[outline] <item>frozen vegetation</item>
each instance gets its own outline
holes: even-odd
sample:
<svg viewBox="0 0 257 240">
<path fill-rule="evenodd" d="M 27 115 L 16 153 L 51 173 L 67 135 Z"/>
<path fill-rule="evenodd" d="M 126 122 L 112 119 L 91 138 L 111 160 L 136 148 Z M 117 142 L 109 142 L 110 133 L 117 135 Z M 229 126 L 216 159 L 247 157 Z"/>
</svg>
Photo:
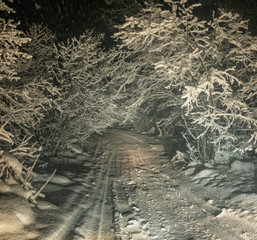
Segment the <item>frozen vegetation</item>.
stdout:
<svg viewBox="0 0 257 240">
<path fill-rule="evenodd" d="M 255 239 L 256 211 L 250 206 L 255 200 L 255 165 L 257 149 L 257 112 L 256 108 L 257 84 L 257 38 L 249 32 L 247 20 L 243 20 L 239 14 L 220 9 L 207 20 L 201 19 L 195 13 L 200 4 L 190 4 L 185 0 L 181 1 L 165 0 L 165 5 L 147 2 L 141 6 L 134 1 L 126 17 L 123 8 L 113 11 L 107 10 L 106 15 L 122 14 L 124 21 L 118 24 L 114 17 L 108 20 L 113 32 L 111 46 L 104 48 L 106 36 L 87 29 L 78 37 L 69 38 L 64 42 L 57 42 L 56 35 L 43 25 L 33 25 L 26 31 L 20 30 L 19 23 L 9 17 L 16 12 L 9 7 L 10 1 L 0 0 L 0 194 L 0 214 L 1 218 L 0 225 L 0 239 L 85 239 L 111 239 L 115 235 L 125 239 Z M 102 139 L 97 134 L 104 133 L 109 128 L 121 127 L 141 133 L 141 137 L 121 131 L 108 131 Z M 152 150 L 143 143 L 157 139 L 165 148 Z M 177 224 L 165 213 L 164 204 L 174 214 L 174 218 L 182 223 Z M 206 187 L 211 198 L 199 190 L 202 186 Z M 247 212 L 248 206 L 251 214 L 237 212 L 237 208 Z M 147 206 L 155 216 L 147 216 Z M 182 203 L 182 210 L 176 212 L 176 207 Z M 160 156 L 166 152 L 169 156 L 164 159 Z M 162 195 L 166 199 L 158 206 Z M 244 228 L 237 229 L 242 220 Z M 207 228 L 210 232 L 203 232 L 200 238 L 200 232 Z M 217 191 L 211 192 L 211 187 L 217 187 Z M 105 230 L 110 234 L 103 237 Z M 143 134 L 151 134 L 151 139 Z M 156 177 L 160 182 L 152 181 Z M 109 6 L 113 1 L 106 1 Z M 195 227 L 190 227 L 187 220 Z M 225 238 L 226 233 L 232 237 Z M 167 200 L 174 198 L 173 203 Z M 204 225 L 201 219 L 207 220 Z M 200 209 L 207 213 L 206 217 Z"/>
</svg>

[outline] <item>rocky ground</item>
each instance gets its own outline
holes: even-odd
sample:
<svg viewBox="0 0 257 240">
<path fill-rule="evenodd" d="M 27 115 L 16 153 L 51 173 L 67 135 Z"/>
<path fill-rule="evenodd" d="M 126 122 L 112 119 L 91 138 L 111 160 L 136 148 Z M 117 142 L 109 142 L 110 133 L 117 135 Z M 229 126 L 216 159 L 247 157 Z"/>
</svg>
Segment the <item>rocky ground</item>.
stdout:
<svg viewBox="0 0 257 240">
<path fill-rule="evenodd" d="M 199 164 L 186 162 L 183 154 L 179 153 L 171 159 L 166 153 L 161 140 L 153 136 L 143 135 L 121 130 L 108 130 L 105 134 L 93 136 L 87 141 L 69 145 L 69 149 L 56 158 L 47 159 L 48 165 L 43 162 L 38 163 L 37 174 L 34 183 L 34 188 L 41 188 L 56 167 L 58 171 L 43 190 L 46 198 L 38 197 L 36 206 L 30 204 L 25 200 L 28 194 L 16 186 L 7 186 L 3 183 L 0 184 L 0 240 L 25 239 L 52 240 L 159 240 L 196 240 L 200 239 L 221 240 L 257 239 L 257 195 L 255 190 L 254 173 L 254 164 L 250 161 L 234 160 L 229 164 Z"/>
</svg>

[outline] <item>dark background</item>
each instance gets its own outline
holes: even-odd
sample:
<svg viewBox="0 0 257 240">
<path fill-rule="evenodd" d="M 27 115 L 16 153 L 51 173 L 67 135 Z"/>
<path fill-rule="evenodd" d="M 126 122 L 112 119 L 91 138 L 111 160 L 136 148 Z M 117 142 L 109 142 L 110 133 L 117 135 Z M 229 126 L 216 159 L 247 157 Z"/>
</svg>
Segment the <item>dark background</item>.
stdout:
<svg viewBox="0 0 257 240">
<path fill-rule="evenodd" d="M 58 40 L 64 40 L 67 38 L 78 36 L 86 29 L 95 29 L 93 31 L 105 33 L 110 36 L 114 30 L 112 25 L 120 23 L 124 20 L 124 15 L 131 16 L 140 10 L 133 0 L 109 0 L 108 4 L 103 0 L 16 0 L 10 5 L 15 9 L 16 13 L 12 16 L 17 20 L 21 20 L 21 28 L 26 31 L 33 23 L 41 24 L 51 29 L 57 36 Z M 190 2 L 198 3 L 202 3 L 202 7 L 198 10 L 197 15 L 200 17 L 207 18 L 211 16 L 212 12 L 220 7 L 224 8 L 230 11 L 235 11 L 240 13 L 244 19 L 250 19 L 249 26 L 251 32 L 255 35 L 257 34 L 257 0 L 190 0 Z M 162 0 L 155 0 L 154 2 L 162 3 Z M 141 4 L 145 1 L 138 0 Z"/>
</svg>

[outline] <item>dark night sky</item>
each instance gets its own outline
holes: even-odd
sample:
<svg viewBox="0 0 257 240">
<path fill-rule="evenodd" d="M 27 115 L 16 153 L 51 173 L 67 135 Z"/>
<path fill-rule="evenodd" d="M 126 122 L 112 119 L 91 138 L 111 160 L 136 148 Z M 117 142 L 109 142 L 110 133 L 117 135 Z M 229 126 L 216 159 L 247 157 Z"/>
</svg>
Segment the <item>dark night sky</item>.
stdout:
<svg viewBox="0 0 257 240">
<path fill-rule="evenodd" d="M 72 37 L 75 35 L 80 34 L 87 28 L 93 28 L 99 24 L 102 8 L 105 8 L 104 0 L 47 0 L 14 0 L 13 7 L 16 11 L 15 17 L 21 21 L 21 27 L 25 30 L 33 23 L 37 23 L 41 24 L 46 25 L 52 30 L 56 33 L 64 38 L 68 37 Z"/>
<path fill-rule="evenodd" d="M 33 23 L 41 23 L 47 26 L 56 33 L 60 40 L 66 38 L 80 35 L 86 28 L 94 29 L 98 32 L 103 32 L 108 33 L 110 30 L 110 23 L 108 24 L 104 19 L 104 17 L 108 19 L 110 15 L 105 15 L 105 9 L 112 10 L 123 8 L 122 12 L 126 14 L 126 8 L 129 12 L 133 11 L 135 12 L 139 9 L 133 9 L 129 3 L 129 0 L 123 0 L 126 2 L 123 6 L 115 4 L 107 5 L 104 0 L 14 0 L 13 7 L 16 11 L 15 18 L 21 20 L 21 27 L 25 30 Z M 238 11 L 242 14 L 244 18 L 250 18 L 250 30 L 255 34 L 257 34 L 257 29 L 256 25 L 257 19 L 257 0 L 200 0 L 189 0 L 193 2 L 202 2 L 203 6 L 199 14 L 204 16 L 210 14 L 212 10 L 220 6 L 225 7 L 230 10 L 234 11 Z M 116 11 L 117 16 L 111 16 L 116 17 L 115 21 L 122 21 L 122 16 L 118 15 Z M 161 0 L 156 0 L 153 2 L 161 2 Z"/>
</svg>

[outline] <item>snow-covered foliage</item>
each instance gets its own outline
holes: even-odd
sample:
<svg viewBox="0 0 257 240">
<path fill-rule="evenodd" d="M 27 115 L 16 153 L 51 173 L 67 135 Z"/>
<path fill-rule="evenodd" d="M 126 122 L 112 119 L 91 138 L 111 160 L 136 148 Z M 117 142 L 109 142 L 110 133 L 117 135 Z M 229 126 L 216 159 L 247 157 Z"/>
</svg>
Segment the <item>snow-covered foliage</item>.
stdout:
<svg viewBox="0 0 257 240">
<path fill-rule="evenodd" d="M 235 145 L 242 135 L 250 136 L 241 147 L 242 151 L 249 150 L 256 142 L 256 136 L 257 123 L 255 106 L 256 108 L 256 53 L 257 49 L 256 40 L 248 31 L 247 22 L 242 20 L 239 15 L 221 10 L 217 13 L 213 14 L 213 18 L 209 21 L 199 20 L 193 13 L 198 4 L 190 5 L 185 1 L 166 1 L 170 6 L 170 10 L 163 10 L 162 5 L 149 4 L 136 16 L 127 18 L 124 24 L 117 27 L 119 31 L 114 35 L 119 44 L 119 50 L 123 55 L 120 61 L 116 63 L 114 80 L 120 84 L 118 93 L 126 99 L 128 112 L 135 112 L 142 106 L 146 111 L 158 113 L 159 121 L 164 127 L 174 123 L 183 125 L 186 131 L 184 136 L 194 143 L 197 154 L 201 161 L 208 161 L 215 158 L 222 149 L 223 145 L 229 144 L 231 150 L 237 150 Z"/>
<path fill-rule="evenodd" d="M 18 182 L 27 188 L 31 188 L 29 181 L 32 176 L 32 169 L 25 167 L 25 163 L 22 163 L 12 155 L 26 158 L 22 160 L 30 159 L 34 159 L 38 157 L 38 153 L 41 149 L 34 141 L 30 141 L 33 136 L 33 130 L 41 115 L 40 104 L 42 94 L 37 94 L 41 92 L 40 85 L 23 78 L 20 72 L 23 66 L 31 59 L 31 55 L 22 50 L 22 47 L 30 41 L 30 38 L 25 36 L 23 32 L 17 29 L 19 24 L 8 18 L 8 13 L 15 12 L 0 0 L 0 6 L 1 16 L 6 16 L 7 19 L 0 17 L 0 105 L 0 112 L 1 116 L 0 125 L 0 179 L 6 182 L 9 180 Z"/>
<path fill-rule="evenodd" d="M 55 37 L 46 27 L 34 26 L 25 34 L 17 28 L 18 24 L 11 20 L 1 19 L 0 32 L 1 36 L 0 95 L 1 117 L 0 134 L 1 148 L 7 151 L 20 151 L 22 155 L 30 154 L 24 144 L 29 143 L 29 139 L 38 140 L 44 147 L 45 152 L 53 154 L 65 147 L 66 143 L 87 137 L 94 132 L 98 132 L 115 123 L 117 119 L 134 120 L 139 112 L 154 124 L 160 132 L 181 126 L 185 129 L 184 135 L 188 144 L 195 143 L 188 149 L 195 149 L 194 156 L 204 161 L 216 158 L 222 151 L 222 147 L 230 143 L 230 149 L 243 151 L 252 149 L 256 143 L 257 136 L 256 101 L 257 80 L 256 75 L 256 38 L 248 33 L 247 21 L 240 20 L 240 15 L 219 10 L 210 21 L 199 20 L 194 14 L 194 10 L 199 4 L 190 5 L 186 0 L 178 2 L 170 0 L 166 0 L 166 6 L 146 2 L 143 9 L 136 15 L 131 8 L 124 24 L 117 26 L 114 37 L 118 47 L 104 52 L 101 44 L 104 36 L 93 36 L 93 32 L 87 31 L 78 38 L 69 39 L 66 43 L 55 44 Z M 108 1 L 110 5 L 117 4 L 117 13 L 122 14 L 124 1 Z M 14 11 L 0 0 L 0 8 L 7 13 Z M 235 145 L 247 135 L 240 149 Z M 136 1 L 132 1 L 138 11 L 142 6 Z M 34 153 L 36 145 L 32 145 Z M 116 18 L 111 22 L 118 22 Z"/>
<path fill-rule="evenodd" d="M 20 79 L 17 75 L 17 65 L 19 65 L 21 61 L 27 59 L 31 58 L 31 56 L 21 51 L 20 52 L 20 48 L 23 44 L 27 43 L 30 39 L 25 37 L 22 31 L 17 30 L 17 26 L 20 24 L 15 22 L 11 19 L 0 18 L 0 39 L 1 47 L 0 51 L 1 56 L 0 75 L 0 81 L 3 82 L 18 80 Z M 14 12 L 11 8 L 7 7 L 7 6 L 4 2 L 0 1 L 0 10 L 3 14 Z"/>
<path fill-rule="evenodd" d="M 106 53 L 101 50 L 100 46 L 103 36 L 94 37 L 92 32 L 87 31 L 78 38 L 69 39 L 66 43 L 55 44 L 56 38 L 46 27 L 34 25 L 25 33 L 16 29 L 18 25 L 9 20 L 1 19 L 1 41 L 2 50 L 0 80 L 2 82 L 0 90 L 1 121 L 0 136 L 2 149 L 17 154 L 33 156 L 36 150 L 36 141 L 42 145 L 44 153 L 55 154 L 66 146 L 68 142 L 87 137 L 94 132 L 98 132 L 114 123 L 117 118 L 117 109 L 104 87 L 103 73 L 101 69 Z M 12 11 L 4 4 L 0 4 L 4 11 Z M 30 144 L 32 153 L 24 144 Z"/>
<path fill-rule="evenodd" d="M 110 76 L 112 87 L 116 91 L 116 95 L 126 108 L 127 119 L 133 120 L 133 119 L 137 113 L 138 108 L 142 107 L 142 111 L 150 114 L 151 118 L 155 118 L 154 114 L 163 108 L 167 109 L 167 105 L 171 109 L 175 108 L 178 102 L 176 101 L 180 101 L 174 93 L 163 87 L 165 84 L 162 79 L 159 78 L 159 82 L 155 81 L 158 77 L 154 68 L 153 62 L 162 59 L 162 54 L 154 53 L 149 50 L 154 46 L 158 46 L 158 42 L 152 42 L 151 48 L 146 42 L 144 43 L 144 35 L 147 39 L 147 34 L 142 33 L 142 35 L 137 34 L 137 27 L 145 27 L 147 29 L 153 20 L 159 18 L 158 11 L 156 16 L 147 15 L 142 12 L 138 17 L 143 19 L 138 21 L 136 17 L 131 17 L 127 18 L 126 23 L 118 27 L 119 31 L 115 34 L 114 38 L 118 41 L 118 47 L 113 54 L 109 55 L 113 58 L 109 60 L 111 67 L 108 76 Z M 141 21 L 141 25 L 139 26 L 135 25 Z"/>
<path fill-rule="evenodd" d="M 33 92 L 28 95 L 33 97 L 39 105 L 37 109 L 38 109 L 40 114 L 37 123 L 33 129 L 34 136 L 39 143 L 39 144 L 43 146 L 43 150 L 47 151 L 48 146 L 50 143 L 48 138 L 51 132 L 55 132 L 54 131 L 51 124 L 56 120 L 54 112 L 58 112 L 60 108 L 59 103 L 59 98 L 61 98 L 58 87 L 55 80 L 55 72 L 53 68 L 58 60 L 54 58 L 55 54 L 55 41 L 56 39 L 54 34 L 46 27 L 38 25 L 32 25 L 28 32 L 25 34 L 32 40 L 23 47 L 24 50 L 34 57 L 25 64 L 24 64 L 20 70 L 20 74 L 24 80 L 25 78 L 27 83 L 30 83 L 30 86 L 34 88 Z"/>
<path fill-rule="evenodd" d="M 0 103 L 1 107 L 1 122 L 2 126 L 1 131 L 1 149 L 20 155 L 26 155 L 32 157 L 39 149 L 36 145 L 36 134 L 43 121 L 48 110 L 53 107 L 54 103 L 53 96 L 56 96 L 56 89 L 53 85 L 52 77 L 48 74 L 47 66 L 51 65 L 49 58 L 53 56 L 53 37 L 45 28 L 33 26 L 29 33 L 25 34 L 17 30 L 17 25 L 12 24 L 11 26 L 3 24 L 1 33 L 7 38 L 1 38 L 2 44 L 2 56 L 1 61 L 3 61 L 1 73 L 1 84 L 0 93 L 1 99 Z"/>
<path fill-rule="evenodd" d="M 55 80 L 59 90 L 58 104 L 59 108 L 54 114 L 56 119 L 51 126 L 47 126 L 55 132 L 51 136 L 51 142 L 59 143 L 54 147 L 60 150 L 66 147 L 67 143 L 81 139 L 85 139 L 94 132 L 98 132 L 113 124 L 117 119 L 117 112 L 116 105 L 112 103 L 111 96 L 107 94 L 105 87 L 105 83 L 102 71 L 102 64 L 105 59 L 106 53 L 101 50 L 100 46 L 103 36 L 93 36 L 92 31 L 87 31 L 78 38 L 68 39 L 67 43 L 61 43 L 56 46 L 54 58 L 58 60 L 52 66 L 52 71 L 55 76 Z M 52 153 L 57 153 L 55 149 Z"/>
<path fill-rule="evenodd" d="M 17 30 L 18 23 L 15 23 L 13 20 L 0 18 L 0 52 L 1 56 L 0 61 L 0 113 L 1 111 L 0 145 L 1 149 L 7 151 L 14 147 L 16 147 L 24 141 L 24 136 L 26 139 L 27 129 L 31 123 L 34 117 L 33 106 L 29 105 L 31 98 L 27 95 L 28 93 L 27 86 L 22 84 L 22 80 L 18 74 L 18 68 L 32 56 L 20 50 L 23 45 L 27 43 L 30 39 L 24 36 L 22 31 Z M 13 10 L 7 6 L 4 2 L 0 1 L 0 10 L 3 14 L 8 16 L 8 13 L 13 12 Z"/>
</svg>

